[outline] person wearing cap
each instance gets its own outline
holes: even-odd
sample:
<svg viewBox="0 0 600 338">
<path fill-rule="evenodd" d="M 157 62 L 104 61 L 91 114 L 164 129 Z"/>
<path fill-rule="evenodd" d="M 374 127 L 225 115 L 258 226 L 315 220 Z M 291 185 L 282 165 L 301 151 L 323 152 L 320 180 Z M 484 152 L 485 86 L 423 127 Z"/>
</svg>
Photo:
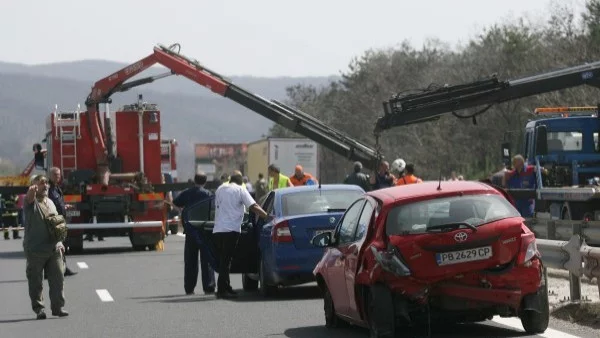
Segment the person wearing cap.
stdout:
<svg viewBox="0 0 600 338">
<path fill-rule="evenodd" d="M 317 184 L 317 181 L 311 174 L 304 172 L 303 167 L 300 165 L 296 165 L 294 174 L 290 177 L 290 180 L 293 186 L 313 185 Z"/>
<path fill-rule="evenodd" d="M 268 191 L 270 191 L 281 188 L 290 187 L 294 187 L 289 177 L 288 177 L 280 173 L 280 168 L 274 164 L 270 164 L 268 168 L 269 181 L 268 182 Z"/>
<path fill-rule="evenodd" d="M 359 186 L 365 191 L 369 191 L 370 189 L 368 176 L 362 172 L 363 166 L 361 162 L 357 161 L 358 162 L 354 162 L 353 169 L 353 173 L 349 174 L 343 181 L 344 184 L 351 184 Z"/>
<path fill-rule="evenodd" d="M 237 294 L 232 288 L 230 284 L 229 273 L 230 264 L 234 254 L 241 231 L 241 227 L 244 217 L 246 209 L 249 209 L 265 220 L 271 217 L 260 207 L 250 195 L 247 189 L 242 188 L 243 179 L 240 171 L 234 171 L 230 178 L 230 184 L 222 185 L 215 191 L 215 218 L 213 230 L 213 240 L 219 256 L 217 288 L 217 298 L 226 298 L 235 297 Z"/>
<path fill-rule="evenodd" d="M 57 242 L 51 238 L 45 221 L 46 215 L 57 214 L 56 206 L 48 196 L 49 180 L 45 175 L 38 175 L 34 179 L 26 194 L 24 209 L 27 223 L 25 227 L 23 245 L 26 258 L 26 273 L 32 309 L 36 314 L 38 319 L 46 319 L 46 314 L 44 310 L 43 291 L 43 272 L 47 270 L 52 315 L 60 317 L 68 316 L 68 312 L 62 310 L 65 304 L 64 291 L 64 270 L 63 257 L 65 248 L 62 242 Z"/>
</svg>

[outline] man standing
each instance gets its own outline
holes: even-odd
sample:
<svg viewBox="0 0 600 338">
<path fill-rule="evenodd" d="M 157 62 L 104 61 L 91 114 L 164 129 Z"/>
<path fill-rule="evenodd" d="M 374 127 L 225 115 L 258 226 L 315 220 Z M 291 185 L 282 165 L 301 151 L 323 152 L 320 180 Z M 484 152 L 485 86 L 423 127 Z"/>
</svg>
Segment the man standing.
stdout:
<svg viewBox="0 0 600 338">
<path fill-rule="evenodd" d="M 50 186 L 48 192 L 48 196 L 54 204 L 59 215 L 61 215 L 66 218 L 66 210 L 74 208 L 69 204 L 65 204 L 64 199 L 64 195 L 62 191 L 59 186 L 61 179 L 61 170 L 57 167 L 52 167 L 49 172 L 50 172 Z M 65 276 L 71 276 L 77 274 L 77 272 L 74 272 L 69 269 L 66 264 L 66 258 L 63 254 L 63 260 L 65 267 Z"/>
<path fill-rule="evenodd" d="M 525 165 L 525 161 L 522 155 L 515 155 L 512 160 L 513 167 L 514 169 L 509 171 L 505 171 L 503 186 L 509 189 L 536 189 L 537 185 L 536 174 L 536 168 L 532 165 Z M 515 205 L 523 218 L 533 217 L 535 209 L 535 199 L 515 199 Z"/>
<path fill-rule="evenodd" d="M 64 285 L 64 267 L 63 263 L 64 247 L 62 243 L 52 240 L 45 221 L 46 215 L 57 214 L 56 206 L 48 197 L 48 179 L 43 175 L 38 175 L 33 180 L 33 184 L 28 188 L 24 209 L 27 223 L 24 236 L 23 243 L 26 259 L 26 275 L 28 280 L 29 294 L 33 311 L 37 314 L 37 319 L 46 319 L 46 314 L 44 310 L 43 293 L 43 271 L 47 269 L 52 315 L 62 317 L 69 315 L 63 309 L 65 302 L 63 291 Z"/>
<path fill-rule="evenodd" d="M 214 271 L 209 263 L 206 245 L 199 245 L 198 240 L 200 236 L 199 231 L 194 227 L 185 225 L 188 222 L 184 222 L 185 228 L 184 261 L 184 289 L 187 295 L 193 295 L 197 282 L 199 269 L 198 264 L 199 259 L 198 255 L 200 250 L 200 265 L 203 289 L 206 294 L 214 293 L 215 287 L 215 280 Z M 180 193 L 173 201 L 173 205 L 182 210 L 182 215 L 186 215 L 186 219 L 190 216 L 188 208 L 195 204 L 208 199 L 212 196 L 211 192 L 204 188 L 207 181 L 207 175 L 204 173 L 197 173 L 194 178 L 195 186 L 187 189 Z M 203 220 L 209 220 L 210 214 L 210 202 L 206 202 L 208 208 L 190 211 L 192 212 L 208 210 L 205 214 L 201 216 Z"/>
<path fill-rule="evenodd" d="M 229 273 L 230 264 L 234 254 L 241 231 L 241 226 L 244 216 L 245 208 L 248 208 L 265 220 L 269 217 L 265 211 L 258 205 L 250 195 L 247 190 L 242 187 L 243 179 L 240 171 L 234 171 L 230 178 L 230 184 L 220 186 L 215 193 L 216 197 L 216 207 L 215 222 L 213 232 L 213 238 L 219 257 L 219 266 L 217 288 L 217 298 L 227 298 L 236 296 L 237 294 L 232 288 L 230 284 Z"/>
<path fill-rule="evenodd" d="M 405 175 L 397 179 L 396 184 L 397 185 L 403 185 L 410 184 L 421 183 L 423 182 L 421 178 L 417 177 L 415 174 L 415 169 L 414 164 L 407 164 L 405 170 Z"/>
<path fill-rule="evenodd" d="M 369 180 L 366 174 L 365 175 L 362 171 L 363 166 L 361 162 L 356 161 L 353 166 L 354 172 L 348 175 L 344 180 L 344 184 L 356 185 L 361 187 L 365 191 L 369 191 Z"/>
<path fill-rule="evenodd" d="M 279 188 L 294 187 L 290 180 L 290 178 L 280 173 L 280 168 L 274 164 L 270 164 L 268 168 L 269 181 L 268 182 L 268 190 L 271 191 Z"/>
<path fill-rule="evenodd" d="M 304 172 L 303 167 L 300 165 L 296 165 L 294 175 L 290 176 L 290 180 L 293 186 L 314 185 L 318 183 L 317 181 L 311 174 Z M 312 185 L 311 183 L 312 180 Z"/>
<path fill-rule="evenodd" d="M 261 198 L 267 194 L 268 190 L 267 182 L 266 181 L 263 174 L 259 172 L 258 177 L 258 179 L 254 185 L 255 193 L 255 200 L 259 202 Z"/>
<path fill-rule="evenodd" d="M 394 186 L 396 180 L 394 176 L 390 172 L 390 167 L 389 162 L 385 161 L 380 162 L 378 171 L 374 175 L 370 177 L 370 183 L 374 190 L 386 188 Z"/>
</svg>

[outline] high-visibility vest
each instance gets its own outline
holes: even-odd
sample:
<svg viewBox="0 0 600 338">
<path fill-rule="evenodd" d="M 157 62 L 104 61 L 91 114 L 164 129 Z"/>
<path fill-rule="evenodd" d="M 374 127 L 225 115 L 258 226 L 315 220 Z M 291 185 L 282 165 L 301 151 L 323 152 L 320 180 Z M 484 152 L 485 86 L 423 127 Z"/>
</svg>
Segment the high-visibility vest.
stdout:
<svg viewBox="0 0 600 338">
<path fill-rule="evenodd" d="M 284 188 L 288 186 L 289 177 L 286 176 L 282 174 L 279 174 L 278 184 L 277 188 Z M 274 187 L 274 180 L 271 176 L 269 179 L 268 189 L 269 191 L 274 190 L 273 185 Z"/>
<path fill-rule="evenodd" d="M 413 184 L 418 183 L 422 183 L 422 180 L 414 175 L 406 175 L 397 179 L 396 184 L 397 185 Z"/>
<path fill-rule="evenodd" d="M 293 186 L 300 186 L 307 185 L 307 183 L 309 180 L 313 180 L 314 182 L 312 183 L 316 183 L 317 180 L 311 175 L 306 173 L 305 173 L 303 177 L 300 179 L 299 179 L 294 175 L 290 176 L 290 178 L 289 178 Z"/>
</svg>

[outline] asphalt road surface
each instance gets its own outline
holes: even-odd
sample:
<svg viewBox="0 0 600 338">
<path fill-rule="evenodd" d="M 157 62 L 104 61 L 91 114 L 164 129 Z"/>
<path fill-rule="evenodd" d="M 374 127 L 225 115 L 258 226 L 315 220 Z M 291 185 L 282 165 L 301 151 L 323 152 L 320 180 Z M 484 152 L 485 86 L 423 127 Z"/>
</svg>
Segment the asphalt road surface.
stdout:
<svg viewBox="0 0 600 338">
<path fill-rule="evenodd" d="M 28 294 L 21 240 L 0 241 L 0 337 L 6 338 L 37 337 L 227 337 L 279 337 L 302 338 L 337 337 L 368 337 L 367 330 L 360 328 L 329 330 L 324 327 L 323 304 L 315 284 L 282 290 L 277 298 L 265 300 L 252 293 L 241 293 L 236 300 L 220 300 L 203 294 L 200 281 L 194 296 L 185 296 L 183 289 L 183 238 L 179 236 L 168 236 L 164 252 L 132 252 L 127 238 L 108 238 L 103 242 L 84 243 L 84 254 L 67 256 L 69 266 L 80 273 L 66 279 L 66 310 L 70 312 L 70 317 L 60 318 L 51 316 L 46 281 L 44 289 L 48 319 L 37 321 L 31 309 Z M 596 337 L 592 331 L 577 328 L 553 319 L 549 330 L 541 336 L 524 335 L 519 319 L 498 318 L 486 323 L 448 327 L 434 327 L 432 337 Z M 406 332 L 402 337 L 426 337 L 426 331 Z M 232 275 L 233 287 L 241 290 L 241 276 Z"/>
</svg>

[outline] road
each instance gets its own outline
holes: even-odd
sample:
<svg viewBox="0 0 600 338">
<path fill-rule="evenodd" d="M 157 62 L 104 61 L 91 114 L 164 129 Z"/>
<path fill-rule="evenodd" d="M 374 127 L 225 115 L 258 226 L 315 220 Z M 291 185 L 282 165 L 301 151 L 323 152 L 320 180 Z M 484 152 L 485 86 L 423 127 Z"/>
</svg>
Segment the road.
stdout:
<svg viewBox="0 0 600 338">
<path fill-rule="evenodd" d="M 4 338 L 34 337 L 42 334 L 46 337 L 227 337 L 279 337 L 302 338 L 337 337 L 368 337 L 368 331 L 360 328 L 329 330 L 324 327 L 323 304 L 318 291 L 314 285 L 284 289 L 276 299 L 265 300 L 254 294 L 242 293 L 236 300 L 220 300 L 203 294 L 200 285 L 195 296 L 185 296 L 183 290 L 183 237 L 168 236 L 163 252 L 133 252 L 126 238 L 108 238 L 103 242 L 86 243 L 84 254 L 67 256 L 68 265 L 80 274 L 66 278 L 66 310 L 70 312 L 70 317 L 60 318 L 50 316 L 47 282 L 44 286 L 48 319 L 37 321 L 30 307 L 21 240 L 0 241 L 0 336 Z M 594 331 L 574 328 L 558 320 L 551 319 L 551 329 L 541 336 L 531 336 L 524 334 L 519 320 L 498 318 L 482 324 L 435 328 L 432 337 L 594 337 Z M 232 275 L 233 288 L 241 289 L 240 276 Z M 408 332 L 404 337 L 423 337 L 425 332 Z"/>
</svg>

